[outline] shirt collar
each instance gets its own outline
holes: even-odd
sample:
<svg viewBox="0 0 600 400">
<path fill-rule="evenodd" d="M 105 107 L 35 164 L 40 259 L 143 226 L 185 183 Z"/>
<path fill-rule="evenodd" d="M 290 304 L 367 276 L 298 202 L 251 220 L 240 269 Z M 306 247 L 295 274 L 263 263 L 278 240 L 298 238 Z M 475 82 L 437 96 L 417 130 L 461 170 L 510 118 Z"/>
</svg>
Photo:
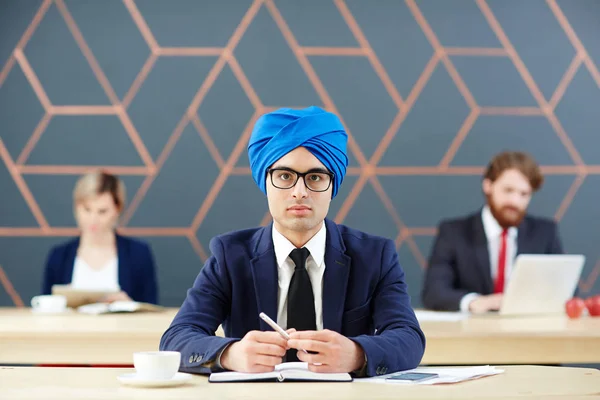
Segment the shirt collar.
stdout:
<svg viewBox="0 0 600 400">
<path fill-rule="evenodd" d="M 494 217 L 488 205 L 483 207 L 481 215 L 485 233 L 488 240 L 497 238 L 501 236 L 503 229 Z M 510 227 L 508 230 L 508 237 L 513 238 L 517 236 L 517 227 Z"/>
<path fill-rule="evenodd" d="M 326 240 L 326 227 L 324 222 L 319 231 L 307 242 L 305 246 L 309 251 L 317 267 L 321 267 L 324 260 Z M 272 236 L 275 254 L 278 267 L 281 268 L 284 264 L 288 256 L 295 247 L 290 241 L 275 228 L 275 223 L 272 226 Z"/>
</svg>

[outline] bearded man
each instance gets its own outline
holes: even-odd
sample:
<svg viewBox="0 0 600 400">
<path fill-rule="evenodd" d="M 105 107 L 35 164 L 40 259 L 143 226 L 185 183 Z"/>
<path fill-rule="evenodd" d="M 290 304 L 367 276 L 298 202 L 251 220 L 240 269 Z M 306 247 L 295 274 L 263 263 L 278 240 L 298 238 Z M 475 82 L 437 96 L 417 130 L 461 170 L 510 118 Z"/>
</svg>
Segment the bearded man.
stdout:
<svg viewBox="0 0 600 400">
<path fill-rule="evenodd" d="M 520 254 L 563 254 L 563 249 L 555 221 L 528 215 L 527 209 L 534 193 L 541 189 L 544 179 L 537 162 L 528 154 L 522 152 L 506 151 L 495 156 L 490 162 L 483 177 L 482 188 L 487 203 L 477 212 L 462 218 L 442 221 L 429 259 L 422 292 L 422 302 L 427 309 L 480 313 L 499 310 L 502 304 L 503 292 L 509 280 L 515 257 Z"/>
</svg>

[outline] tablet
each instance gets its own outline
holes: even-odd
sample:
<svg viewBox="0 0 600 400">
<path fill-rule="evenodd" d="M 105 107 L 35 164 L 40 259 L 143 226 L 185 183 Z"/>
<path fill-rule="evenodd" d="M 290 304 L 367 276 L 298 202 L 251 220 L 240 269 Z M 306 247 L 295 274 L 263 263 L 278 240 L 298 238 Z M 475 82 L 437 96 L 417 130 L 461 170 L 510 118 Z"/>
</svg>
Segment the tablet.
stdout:
<svg viewBox="0 0 600 400">
<path fill-rule="evenodd" d="M 100 302 L 104 297 L 110 294 L 118 293 L 118 291 L 100 291 L 77 289 L 68 284 L 69 285 L 52 285 L 52 294 L 57 295 L 64 295 L 67 299 L 67 307 L 75 308 L 87 304 Z"/>
</svg>

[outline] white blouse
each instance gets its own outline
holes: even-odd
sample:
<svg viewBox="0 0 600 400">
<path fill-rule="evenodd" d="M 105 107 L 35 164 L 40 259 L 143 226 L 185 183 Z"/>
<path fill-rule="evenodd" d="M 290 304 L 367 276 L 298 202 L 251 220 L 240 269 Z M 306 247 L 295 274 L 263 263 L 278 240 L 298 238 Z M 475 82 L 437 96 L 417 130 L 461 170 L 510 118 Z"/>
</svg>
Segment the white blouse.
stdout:
<svg viewBox="0 0 600 400">
<path fill-rule="evenodd" d="M 82 259 L 76 256 L 71 285 L 74 289 L 101 291 L 120 291 L 120 287 L 118 281 L 118 258 L 116 257 L 110 261 L 103 267 L 99 269 L 93 269 Z"/>
</svg>

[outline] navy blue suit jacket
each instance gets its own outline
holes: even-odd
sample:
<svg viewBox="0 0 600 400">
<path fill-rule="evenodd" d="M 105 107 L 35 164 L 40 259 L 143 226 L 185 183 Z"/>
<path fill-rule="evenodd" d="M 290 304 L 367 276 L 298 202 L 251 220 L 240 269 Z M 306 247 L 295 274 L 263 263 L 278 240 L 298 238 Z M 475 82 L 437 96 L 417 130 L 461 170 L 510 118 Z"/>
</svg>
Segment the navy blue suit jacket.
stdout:
<svg viewBox="0 0 600 400">
<path fill-rule="evenodd" d="M 419 364 L 424 353 L 425 339 L 411 306 L 403 271 L 399 264 L 395 246 L 391 240 L 377 237 L 325 220 L 327 232 L 323 286 L 323 328 L 340 333 L 361 345 L 368 359 L 366 373 L 370 376 L 413 368 Z M 273 331 L 258 315 L 262 311 L 276 320 L 278 295 L 278 274 L 270 226 L 225 234 L 212 239 L 210 243 L 211 256 L 197 277 L 176 317 L 160 340 L 160 349 L 179 351 L 182 355 L 181 371 L 196 373 L 209 373 L 217 370 L 215 359 L 226 345 L 241 338 L 251 330 Z M 225 337 L 214 336 L 219 324 L 223 325 Z"/>
<path fill-rule="evenodd" d="M 484 229 L 480 211 L 464 218 L 442 221 L 438 229 L 438 234 L 431 253 L 424 281 L 422 292 L 422 301 L 424 306 L 431 309 L 449 311 L 457 311 L 460 307 L 460 301 L 464 295 L 472 292 L 487 295 L 493 293 L 493 285 L 487 239 Z M 563 254 L 563 248 L 559 237 L 557 224 L 553 221 L 548 219 L 526 216 L 518 227 L 517 246 L 517 254 Z"/>
<path fill-rule="evenodd" d="M 134 301 L 158 304 L 158 294 L 155 263 L 150 247 L 145 243 L 139 240 L 125 237 L 117 234 L 116 239 L 118 262 L 118 282 L 122 290 Z M 49 254 L 45 268 L 42 290 L 43 294 L 50 294 L 53 284 L 70 284 L 72 280 L 75 259 L 79 245 L 79 237 L 52 248 Z"/>
</svg>

